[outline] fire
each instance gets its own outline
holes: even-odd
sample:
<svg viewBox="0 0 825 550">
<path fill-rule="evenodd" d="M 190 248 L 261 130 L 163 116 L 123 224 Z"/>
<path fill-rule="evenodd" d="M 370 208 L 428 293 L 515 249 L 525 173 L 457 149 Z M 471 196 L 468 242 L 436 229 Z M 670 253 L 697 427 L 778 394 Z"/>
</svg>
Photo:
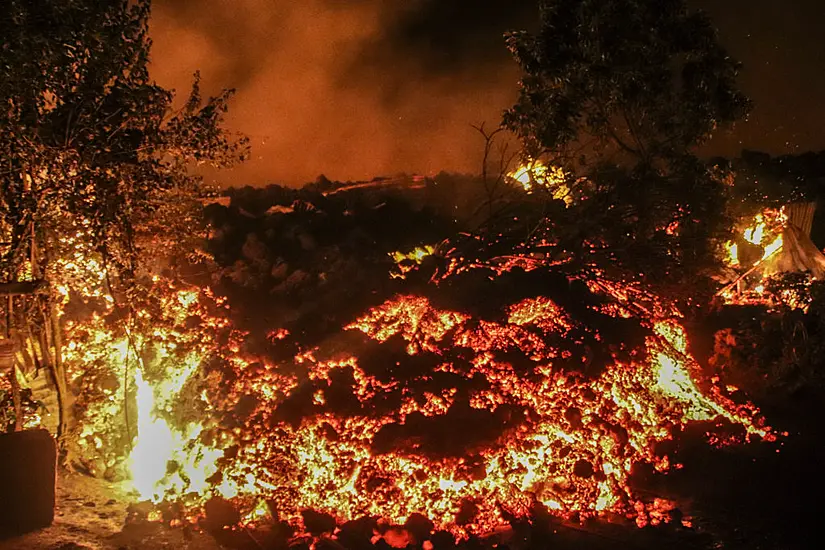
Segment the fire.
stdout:
<svg viewBox="0 0 825 550">
<path fill-rule="evenodd" d="M 434 247 L 430 245 L 426 245 L 424 246 L 414 248 L 411 252 L 403 253 L 398 251 L 390 253 L 390 255 L 396 263 L 400 263 L 405 260 L 407 260 L 419 264 L 428 256 L 432 255 L 434 252 Z"/>
<path fill-rule="evenodd" d="M 780 233 L 769 245 L 765 246 L 762 258 L 764 260 L 772 256 L 776 253 L 782 248 L 783 244 L 783 237 Z"/>
<path fill-rule="evenodd" d="M 727 266 L 735 270 L 737 275 L 733 281 L 721 290 L 720 294 L 727 303 L 768 303 L 765 293 L 766 283 L 774 271 L 768 267 L 781 252 L 784 246 L 785 231 L 788 223 L 788 218 L 784 209 L 766 209 L 752 218 L 746 225 L 742 224 L 737 230 L 738 239 L 726 242 L 724 259 Z M 750 248 L 752 252 L 744 253 L 742 248 Z"/>
<path fill-rule="evenodd" d="M 165 421 L 154 417 L 155 402 L 153 389 L 143 378 L 141 371 L 137 370 L 135 374 L 135 383 L 137 390 L 137 432 L 136 443 L 129 457 L 133 485 L 143 499 L 150 499 L 155 497 L 155 487 L 166 475 L 167 464 L 170 460 L 175 447 L 175 439 L 169 426 Z"/>
<path fill-rule="evenodd" d="M 725 259 L 728 266 L 734 267 L 738 267 L 740 264 L 738 257 L 738 245 L 734 242 L 730 241 L 725 244 L 726 254 Z"/>
<path fill-rule="evenodd" d="M 131 483 L 142 499 L 157 502 L 174 495 L 184 495 L 188 493 L 208 493 L 211 489 L 208 479 L 217 472 L 217 460 L 223 456 L 223 451 L 203 445 L 198 440 L 203 427 L 195 423 L 190 424 L 181 431 L 173 429 L 167 421 L 157 415 L 155 389 L 144 380 L 140 370 L 136 370 L 135 377 L 137 412 L 137 432 L 134 445 L 129 456 Z M 234 495 L 232 488 L 221 488 L 221 493 Z"/>
<path fill-rule="evenodd" d="M 425 258 L 434 254 L 435 248 L 430 245 L 417 247 L 410 251 L 405 253 L 400 251 L 391 252 L 389 255 L 397 265 L 398 272 L 390 274 L 395 278 L 405 278 L 408 273 L 423 262 Z"/>
<path fill-rule="evenodd" d="M 124 471 L 141 498 L 154 501 L 211 490 L 207 479 L 217 471 L 216 461 L 223 455 L 223 450 L 202 442 L 201 437 L 206 425 L 198 418 L 180 419 L 180 411 L 185 403 L 192 403 L 199 414 L 208 413 L 209 407 L 203 395 L 197 395 L 199 373 L 205 360 L 219 351 L 211 340 L 227 327 L 226 319 L 208 310 L 220 310 L 220 304 L 207 289 L 177 288 L 168 281 L 155 277 L 156 298 L 151 305 L 156 311 L 138 310 L 134 327 L 112 322 L 109 318 L 115 306 L 113 297 L 93 289 L 87 296 L 98 299 L 93 313 L 85 318 L 71 318 L 65 321 L 68 336 L 65 348 L 65 357 L 72 384 L 80 388 L 78 404 L 81 412 L 77 442 L 80 462 L 94 473 L 120 476 Z"/>
<path fill-rule="evenodd" d="M 753 224 L 745 229 L 743 235 L 745 240 L 755 245 L 760 245 L 765 235 L 766 226 L 763 214 L 758 214 L 755 218 Z"/>
<path fill-rule="evenodd" d="M 784 209 L 767 209 L 761 213 L 757 214 L 746 226 L 738 228 L 737 232 L 746 243 L 762 248 L 761 258 L 755 260 L 761 262 L 776 254 L 783 247 L 783 230 L 788 221 Z M 726 259 L 729 266 L 738 268 L 741 264 L 739 256 L 741 247 L 734 241 L 730 241 L 725 244 L 726 252 Z"/>
<path fill-rule="evenodd" d="M 572 200 L 570 196 L 570 190 L 566 183 L 567 179 L 566 175 L 563 169 L 559 167 L 546 164 L 539 160 L 529 160 L 507 175 L 509 177 L 520 184 L 526 192 L 530 193 L 539 188 L 545 189 L 551 191 L 553 198 L 563 200 L 568 204 Z"/>
</svg>

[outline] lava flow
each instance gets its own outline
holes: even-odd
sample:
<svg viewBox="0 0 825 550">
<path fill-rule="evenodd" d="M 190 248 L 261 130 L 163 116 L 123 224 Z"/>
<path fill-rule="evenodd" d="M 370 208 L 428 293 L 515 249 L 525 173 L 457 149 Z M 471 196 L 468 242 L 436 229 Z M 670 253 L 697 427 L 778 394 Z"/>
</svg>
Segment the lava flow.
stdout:
<svg viewBox="0 0 825 550">
<path fill-rule="evenodd" d="M 399 525 L 413 514 L 422 514 L 454 534 L 488 533 L 513 516 L 528 516 L 537 504 L 562 517 L 594 517 L 609 513 L 627 516 L 641 525 L 658 520 L 654 505 L 635 494 L 628 481 L 634 464 L 649 463 L 661 472 L 673 467 L 670 457 L 657 455 L 653 448 L 693 421 L 738 424 L 744 437 L 773 438 L 753 406 L 733 403 L 726 390 L 704 379 L 691 354 L 677 313 L 632 285 L 590 281 L 586 287 L 595 299 L 582 311 L 572 312 L 547 296 L 520 299 L 487 317 L 440 307 L 424 295 L 398 295 L 365 312 L 325 345 L 301 351 L 291 361 L 279 362 L 244 351 L 244 334 L 230 328 L 225 304 L 206 289 L 182 288 L 157 279 L 151 308 L 137 312 L 137 319 L 155 319 L 140 330 L 119 330 L 103 313 L 68 322 L 67 363 L 85 367 L 74 381 L 86 398 L 78 441 L 89 468 L 104 475 L 125 467 L 142 499 L 179 503 L 193 515 L 212 497 L 230 499 L 249 523 L 271 513 L 301 529 L 301 511 L 312 509 L 345 521 L 371 515 Z M 611 326 L 635 326 L 636 341 L 607 346 Z M 287 345 L 293 337 L 283 329 L 271 332 L 272 346 Z"/>
</svg>

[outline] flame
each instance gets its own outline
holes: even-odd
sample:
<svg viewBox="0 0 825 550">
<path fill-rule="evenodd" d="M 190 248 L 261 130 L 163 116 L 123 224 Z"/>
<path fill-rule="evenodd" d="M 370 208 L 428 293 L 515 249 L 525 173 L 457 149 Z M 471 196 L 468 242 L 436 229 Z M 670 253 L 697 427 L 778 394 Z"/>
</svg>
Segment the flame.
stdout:
<svg viewBox="0 0 825 550">
<path fill-rule="evenodd" d="M 132 480 L 133 485 L 143 499 L 150 499 L 157 496 L 155 490 L 159 482 L 166 476 L 167 464 L 170 460 L 175 449 L 175 439 L 170 428 L 166 422 L 154 416 L 155 401 L 153 389 L 144 379 L 140 370 L 136 370 L 135 377 L 135 385 L 137 389 L 137 434 L 136 443 L 131 453 L 130 457 Z"/>
<path fill-rule="evenodd" d="M 761 249 L 761 255 L 757 256 L 751 255 L 747 264 L 740 257 L 740 247 L 733 239 L 725 244 L 724 260 L 727 267 L 732 268 L 739 274 L 734 283 L 722 289 L 720 294 L 727 304 L 760 304 L 769 305 L 770 300 L 765 296 L 765 284 L 772 270 L 765 270 L 763 264 L 782 251 L 784 244 L 784 231 L 788 221 L 784 208 L 779 210 L 773 209 L 766 209 L 752 218 L 746 225 L 741 224 L 737 232 L 742 241 Z M 793 298 L 787 299 L 781 298 L 784 305 L 796 307 Z"/>
<path fill-rule="evenodd" d="M 738 267 L 740 264 L 738 257 L 738 245 L 734 242 L 730 241 L 725 244 L 726 251 L 725 260 L 726 264 L 732 267 Z"/>
<path fill-rule="evenodd" d="M 768 258 L 777 252 L 782 248 L 783 244 L 783 237 L 780 233 L 769 245 L 765 246 L 762 258 L 763 261 Z"/>
<path fill-rule="evenodd" d="M 417 247 L 410 251 L 405 253 L 400 251 L 396 251 L 389 253 L 390 256 L 396 264 L 399 273 L 391 273 L 391 277 L 404 279 L 407 273 L 414 269 L 416 265 L 420 265 L 426 257 L 433 255 L 435 251 L 434 247 L 430 245 Z"/>
<path fill-rule="evenodd" d="M 537 188 L 543 188 L 551 191 L 554 199 L 564 200 L 568 205 L 571 201 L 570 190 L 566 183 L 567 179 L 566 175 L 563 169 L 559 167 L 546 164 L 538 160 L 529 160 L 507 175 L 513 180 L 519 183 L 526 192 L 532 192 Z"/>
<path fill-rule="evenodd" d="M 784 210 L 767 209 L 753 217 L 743 228 L 741 224 L 737 232 L 746 243 L 763 248 L 763 253 L 759 261 L 763 261 L 771 256 L 781 249 L 783 244 L 782 233 L 787 221 L 787 216 Z M 726 253 L 725 258 L 727 265 L 740 268 L 739 247 L 733 239 L 725 244 Z M 763 244 L 768 240 L 769 244 Z M 748 268 L 752 266 L 741 266 Z"/>
<path fill-rule="evenodd" d="M 766 230 L 766 226 L 763 214 L 758 214 L 754 219 L 753 224 L 745 229 L 743 233 L 744 239 L 754 245 L 760 245 L 765 235 Z"/>
<path fill-rule="evenodd" d="M 434 247 L 430 245 L 426 245 L 422 247 L 415 247 L 411 252 L 404 253 L 397 251 L 390 253 L 390 255 L 396 263 L 400 263 L 405 260 L 408 260 L 420 265 L 424 258 L 434 253 Z"/>
</svg>

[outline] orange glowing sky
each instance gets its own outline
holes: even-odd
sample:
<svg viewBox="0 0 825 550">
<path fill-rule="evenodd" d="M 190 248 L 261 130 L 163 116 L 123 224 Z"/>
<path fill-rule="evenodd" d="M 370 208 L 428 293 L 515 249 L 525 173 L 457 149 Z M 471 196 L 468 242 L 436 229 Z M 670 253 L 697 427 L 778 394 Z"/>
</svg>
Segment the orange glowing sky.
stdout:
<svg viewBox="0 0 825 550">
<path fill-rule="evenodd" d="M 219 176 L 221 181 L 234 185 L 258 185 L 271 181 L 299 184 L 313 179 L 322 172 L 335 179 L 361 179 L 402 171 L 429 173 L 445 168 L 474 171 L 478 168 L 482 144 L 471 123 L 497 124 L 500 111 L 515 99 L 515 86 L 501 86 L 502 79 L 515 83 L 518 77 L 515 66 L 488 71 L 474 67 L 441 77 L 423 74 L 413 59 L 401 59 L 388 69 L 368 68 L 345 74 L 366 43 L 377 35 L 383 16 L 378 2 L 364 2 L 338 9 L 325 0 L 280 1 L 254 0 L 213 0 L 204 12 L 174 9 L 169 2 L 158 0 L 152 22 L 154 76 L 161 84 L 184 91 L 193 71 L 200 68 L 208 91 L 231 86 L 238 89 L 228 119 L 230 127 L 244 132 L 252 139 L 253 156 L 246 165 Z M 410 75 L 408 81 L 388 100 L 384 70 Z"/>
<path fill-rule="evenodd" d="M 503 46 L 502 32 L 531 25 L 535 18 L 535 0 L 412 0 L 408 2 L 300 0 L 155 0 L 151 31 L 154 40 L 153 75 L 160 84 L 184 91 L 193 71 L 201 69 L 207 94 L 229 86 L 238 89 L 228 117 L 229 128 L 251 136 L 253 156 L 247 164 L 216 176 L 221 185 L 261 185 L 272 182 L 300 185 L 323 173 L 333 179 L 363 179 L 400 172 L 478 171 L 482 144 L 471 124 L 497 125 L 501 112 L 515 100 L 518 72 Z M 722 41 L 745 66 L 740 82 L 757 106 L 749 122 L 717 140 L 714 153 L 735 154 L 742 148 L 761 149 L 776 154 L 825 148 L 821 124 L 825 111 L 821 98 L 825 96 L 825 40 L 825 3 L 820 0 L 725 0 L 690 0 L 690 5 L 708 10 L 720 29 Z"/>
</svg>

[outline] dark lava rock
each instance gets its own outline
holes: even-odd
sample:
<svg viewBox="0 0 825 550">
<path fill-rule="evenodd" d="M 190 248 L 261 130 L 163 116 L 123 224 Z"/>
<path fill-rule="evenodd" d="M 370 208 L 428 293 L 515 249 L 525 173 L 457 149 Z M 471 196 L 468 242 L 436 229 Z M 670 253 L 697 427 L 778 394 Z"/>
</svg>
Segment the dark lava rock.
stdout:
<svg viewBox="0 0 825 550">
<path fill-rule="evenodd" d="M 416 543 L 420 543 L 428 539 L 430 534 L 434 528 L 433 522 L 423 515 L 418 513 L 412 513 L 404 524 L 404 528 L 414 537 Z"/>
<path fill-rule="evenodd" d="M 582 426 L 582 414 L 581 410 L 575 407 L 571 407 L 566 410 L 564 414 L 565 418 L 570 424 L 574 428 L 578 428 Z"/>
<path fill-rule="evenodd" d="M 355 520 L 346 522 L 341 526 L 337 537 L 343 546 L 351 550 L 359 550 L 372 548 L 371 540 L 373 533 L 377 526 L 377 519 L 368 517 L 363 517 Z"/>
<path fill-rule="evenodd" d="M 208 530 L 220 530 L 226 527 L 234 525 L 240 522 L 241 518 L 240 514 L 232 503 L 222 498 L 214 497 L 205 504 L 204 508 L 206 519 L 206 526 Z"/>
<path fill-rule="evenodd" d="M 459 525 L 465 525 L 471 523 L 477 515 L 479 511 L 478 505 L 471 500 L 467 499 L 462 501 L 460 504 L 459 509 L 456 515 L 456 523 Z"/>
<path fill-rule="evenodd" d="M 591 463 L 586 460 L 580 459 L 575 463 L 573 471 L 574 475 L 584 478 L 589 478 L 593 476 L 595 472 L 593 467 Z"/>
<path fill-rule="evenodd" d="M 334 531 L 336 526 L 336 521 L 331 515 L 307 509 L 301 512 L 304 525 L 308 532 L 314 536 L 318 536 L 324 533 L 330 533 Z"/>
<path fill-rule="evenodd" d="M 314 550 L 350 550 L 338 542 L 338 541 L 324 537 L 323 537 L 314 544 Z"/>
<path fill-rule="evenodd" d="M 457 547 L 456 545 L 454 536 L 448 532 L 444 531 L 438 531 L 431 536 L 430 539 L 435 550 L 451 550 Z"/>
</svg>

